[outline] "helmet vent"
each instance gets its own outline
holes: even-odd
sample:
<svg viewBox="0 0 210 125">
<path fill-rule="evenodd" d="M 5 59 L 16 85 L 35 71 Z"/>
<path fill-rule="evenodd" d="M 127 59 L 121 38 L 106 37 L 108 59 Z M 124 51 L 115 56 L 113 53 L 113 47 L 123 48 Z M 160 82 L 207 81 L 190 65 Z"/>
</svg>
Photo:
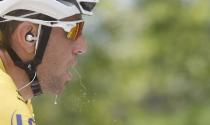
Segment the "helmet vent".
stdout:
<svg viewBox="0 0 210 125">
<path fill-rule="evenodd" d="M 80 4 L 84 10 L 88 11 L 92 11 L 96 4 L 95 2 L 80 2 Z"/>
</svg>

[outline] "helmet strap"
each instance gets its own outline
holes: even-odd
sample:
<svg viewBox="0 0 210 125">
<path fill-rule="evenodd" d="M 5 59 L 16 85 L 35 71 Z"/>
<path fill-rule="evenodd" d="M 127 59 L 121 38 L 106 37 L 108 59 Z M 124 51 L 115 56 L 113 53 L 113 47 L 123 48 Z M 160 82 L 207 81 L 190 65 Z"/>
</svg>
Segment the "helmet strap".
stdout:
<svg viewBox="0 0 210 125">
<path fill-rule="evenodd" d="M 34 59 L 28 62 L 23 62 L 21 59 L 11 47 L 8 47 L 8 50 L 7 50 L 13 61 L 15 65 L 21 68 L 26 71 L 30 80 L 33 81 L 30 85 L 32 91 L 34 96 L 37 96 L 43 93 L 41 87 L 39 83 L 39 81 L 36 75 L 36 69 L 37 67 L 42 61 L 45 51 L 50 35 L 52 29 L 51 27 L 43 26 L 42 24 L 41 29 L 42 34 L 39 35 L 42 35 L 37 37 L 39 37 L 38 41 L 39 41 Z M 35 80 L 34 77 L 34 76 L 36 76 Z"/>
</svg>

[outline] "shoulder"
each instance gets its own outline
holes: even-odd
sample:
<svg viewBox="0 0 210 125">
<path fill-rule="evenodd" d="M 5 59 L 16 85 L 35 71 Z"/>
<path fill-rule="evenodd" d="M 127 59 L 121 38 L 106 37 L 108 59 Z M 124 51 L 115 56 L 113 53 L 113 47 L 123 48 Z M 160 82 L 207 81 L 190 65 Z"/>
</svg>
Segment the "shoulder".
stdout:
<svg viewBox="0 0 210 125">
<path fill-rule="evenodd" d="M 13 81 L 7 74 L 0 69 L 0 97 L 1 101 L 0 110 L 0 125 L 26 125 L 34 125 L 33 111 L 30 109 L 31 103 L 27 103 L 23 101 L 17 91 Z"/>
<path fill-rule="evenodd" d="M 16 88 L 14 83 L 10 76 L 5 73 L 1 68 L 0 70 L 0 99 L 4 99 L 1 101 L 5 100 L 3 101 L 7 102 L 11 100 L 14 100 L 17 92 L 16 93 Z"/>
</svg>

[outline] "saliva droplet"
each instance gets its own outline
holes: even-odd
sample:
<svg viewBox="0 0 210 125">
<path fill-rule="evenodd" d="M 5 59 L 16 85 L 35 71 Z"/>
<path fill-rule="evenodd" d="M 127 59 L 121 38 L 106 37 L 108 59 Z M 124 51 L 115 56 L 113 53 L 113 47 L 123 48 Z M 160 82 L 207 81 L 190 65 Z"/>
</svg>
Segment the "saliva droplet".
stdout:
<svg viewBox="0 0 210 125">
<path fill-rule="evenodd" d="M 54 104 L 57 105 L 57 101 L 58 95 L 56 95 L 55 98 Z"/>
</svg>

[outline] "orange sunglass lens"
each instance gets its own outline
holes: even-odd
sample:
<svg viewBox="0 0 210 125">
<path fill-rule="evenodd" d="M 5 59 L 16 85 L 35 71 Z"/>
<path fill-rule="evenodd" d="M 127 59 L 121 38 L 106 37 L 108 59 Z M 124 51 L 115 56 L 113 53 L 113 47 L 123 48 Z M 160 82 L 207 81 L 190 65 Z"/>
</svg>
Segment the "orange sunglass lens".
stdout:
<svg viewBox="0 0 210 125">
<path fill-rule="evenodd" d="M 80 36 L 84 25 L 84 22 L 79 22 L 81 23 L 77 23 L 75 27 L 74 27 L 68 32 L 67 37 L 68 39 L 75 40 L 79 37 L 79 34 Z"/>
</svg>

